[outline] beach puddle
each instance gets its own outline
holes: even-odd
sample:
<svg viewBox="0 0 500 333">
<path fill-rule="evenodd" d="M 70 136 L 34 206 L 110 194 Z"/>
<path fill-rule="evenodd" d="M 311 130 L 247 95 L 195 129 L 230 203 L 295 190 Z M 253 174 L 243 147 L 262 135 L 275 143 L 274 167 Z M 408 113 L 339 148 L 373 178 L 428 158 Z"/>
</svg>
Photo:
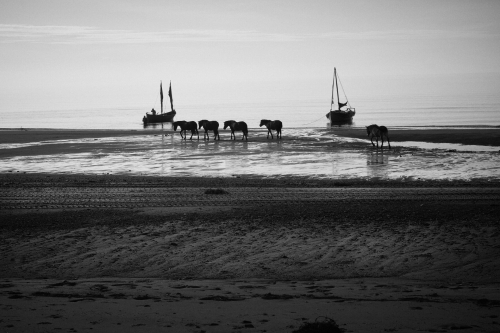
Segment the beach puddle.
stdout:
<svg viewBox="0 0 500 333">
<path fill-rule="evenodd" d="M 25 144 L 1 145 L 0 149 L 14 149 L 48 146 L 56 153 L 41 155 L 34 153 L 2 158 L 0 172 L 104 174 L 226 177 L 236 176 L 257 177 L 308 176 L 312 178 L 369 178 L 392 179 L 410 178 L 421 179 L 443 179 L 500 178 L 500 156 L 497 147 L 467 146 L 449 144 L 407 143 L 392 142 L 392 150 L 373 148 L 368 140 L 338 137 L 328 131 L 317 129 L 288 129 L 282 140 L 267 140 L 265 130 L 252 131 L 250 141 L 242 141 L 239 132 L 235 141 L 229 140 L 229 132 L 222 132 L 222 141 L 204 141 L 202 132 L 199 140 L 182 140 L 177 132 L 164 136 L 158 135 L 88 139 L 58 140 Z"/>
</svg>

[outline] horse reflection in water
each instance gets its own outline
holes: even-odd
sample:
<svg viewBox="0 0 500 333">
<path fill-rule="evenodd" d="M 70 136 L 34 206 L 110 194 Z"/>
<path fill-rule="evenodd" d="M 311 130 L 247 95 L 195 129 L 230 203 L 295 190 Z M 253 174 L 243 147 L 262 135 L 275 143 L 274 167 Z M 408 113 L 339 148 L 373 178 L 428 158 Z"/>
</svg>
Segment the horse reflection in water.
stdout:
<svg viewBox="0 0 500 333">
<path fill-rule="evenodd" d="M 186 140 L 187 134 L 186 135 L 187 130 L 191 130 L 191 134 L 190 141 L 195 133 L 198 135 L 198 139 L 199 141 L 199 137 L 198 126 L 195 121 L 188 121 L 190 122 L 182 121 L 177 121 L 172 124 L 175 132 L 179 126 L 181 130 L 180 133 L 182 139 Z M 184 136 L 183 134 L 184 131 Z"/>
<path fill-rule="evenodd" d="M 389 155 L 384 155 L 384 152 L 382 151 L 377 151 L 374 153 L 368 154 L 367 157 L 367 164 L 370 165 L 379 165 L 388 164 L 389 160 Z"/>
<path fill-rule="evenodd" d="M 367 172 L 370 177 L 383 177 L 381 178 L 387 177 L 390 170 L 389 159 L 389 154 L 384 154 L 383 150 L 377 151 L 367 154 Z"/>
<path fill-rule="evenodd" d="M 259 127 L 262 127 L 264 124 L 268 130 L 267 138 L 269 138 L 270 133 L 273 140 L 273 135 L 272 130 L 276 130 L 277 134 L 276 132 L 277 139 L 281 139 L 281 131 L 283 126 L 281 121 L 279 120 L 275 120 L 273 121 L 265 119 L 262 119 L 260 123 Z"/>
<path fill-rule="evenodd" d="M 237 122 L 233 120 L 229 120 L 224 122 L 224 128 L 222 129 L 227 129 L 225 128 L 230 127 L 231 131 L 231 138 L 232 140 L 234 135 L 234 140 L 236 140 L 236 137 L 234 133 L 236 131 L 242 131 L 243 135 L 242 140 L 246 139 L 248 142 L 248 127 L 246 123 L 242 121 L 238 122 Z"/>
<path fill-rule="evenodd" d="M 200 120 L 199 122 L 198 120 L 199 128 L 199 129 L 204 128 L 204 139 L 205 141 L 205 136 L 209 141 L 209 136 L 208 131 L 213 131 L 214 133 L 214 140 L 220 140 L 219 129 L 219 123 L 216 121 Z"/>
<path fill-rule="evenodd" d="M 377 145 L 376 146 L 378 149 L 378 141 L 380 137 L 381 139 L 381 149 L 383 148 L 384 140 L 384 138 L 386 138 L 389 150 L 391 148 L 388 135 L 388 129 L 384 126 L 379 126 L 375 124 L 366 127 L 367 133 L 371 140 L 372 145 L 375 146 L 374 142 L 373 144 L 373 139 L 375 136 Z"/>
</svg>

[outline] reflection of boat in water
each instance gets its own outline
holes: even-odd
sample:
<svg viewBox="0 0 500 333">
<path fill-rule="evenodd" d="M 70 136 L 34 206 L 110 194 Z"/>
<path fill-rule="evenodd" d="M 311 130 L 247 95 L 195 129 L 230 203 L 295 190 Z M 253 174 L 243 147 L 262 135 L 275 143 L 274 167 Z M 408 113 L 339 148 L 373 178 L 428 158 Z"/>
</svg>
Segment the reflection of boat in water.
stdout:
<svg viewBox="0 0 500 333">
<path fill-rule="evenodd" d="M 331 124 L 347 123 L 351 123 L 353 118 L 355 114 L 355 108 L 351 108 L 346 96 L 345 95 L 346 102 L 341 104 L 339 97 L 338 82 L 337 77 L 336 68 L 334 68 L 334 74 L 332 88 L 331 107 L 330 111 L 325 115 L 330 121 Z M 335 103 L 334 98 L 334 94 L 335 90 L 337 97 L 337 104 L 338 108 L 334 111 L 334 105 Z M 347 109 L 343 110 L 341 109 L 347 106 Z"/>
<path fill-rule="evenodd" d="M 176 112 L 173 107 L 173 102 L 171 84 L 170 82 L 169 93 L 171 107 L 171 111 L 169 112 L 163 113 L 163 98 L 162 83 L 160 83 L 160 88 L 161 108 L 161 112 L 159 115 L 154 108 L 153 108 L 150 113 L 146 113 L 146 114 L 143 118 L 143 123 L 147 124 L 152 123 L 173 122 L 174 117 L 176 114 Z"/>
</svg>

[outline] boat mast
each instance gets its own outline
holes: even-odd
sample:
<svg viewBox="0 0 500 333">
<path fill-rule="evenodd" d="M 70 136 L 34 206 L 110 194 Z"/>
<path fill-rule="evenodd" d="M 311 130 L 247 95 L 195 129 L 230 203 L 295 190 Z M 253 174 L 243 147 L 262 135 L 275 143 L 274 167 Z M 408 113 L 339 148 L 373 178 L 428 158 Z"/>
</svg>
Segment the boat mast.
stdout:
<svg viewBox="0 0 500 333">
<path fill-rule="evenodd" d="M 335 84 L 334 86 L 335 80 L 335 73 L 334 71 L 334 76 L 332 82 L 332 89 L 331 104 L 331 111 L 333 111 L 334 97 L 334 90 Z"/>
<path fill-rule="evenodd" d="M 163 96 L 162 85 L 162 81 L 160 81 L 160 89 L 161 105 L 161 114 L 163 114 Z"/>
<path fill-rule="evenodd" d="M 171 111 L 174 111 L 173 104 L 172 90 L 171 87 L 171 80 L 170 82 L 169 91 L 169 95 L 171 107 Z"/>
<path fill-rule="evenodd" d="M 338 84 L 337 79 L 336 68 L 334 68 L 335 85 L 336 86 L 337 96 L 337 100 L 339 108 L 338 108 L 340 112 L 340 101 L 339 97 Z"/>
</svg>

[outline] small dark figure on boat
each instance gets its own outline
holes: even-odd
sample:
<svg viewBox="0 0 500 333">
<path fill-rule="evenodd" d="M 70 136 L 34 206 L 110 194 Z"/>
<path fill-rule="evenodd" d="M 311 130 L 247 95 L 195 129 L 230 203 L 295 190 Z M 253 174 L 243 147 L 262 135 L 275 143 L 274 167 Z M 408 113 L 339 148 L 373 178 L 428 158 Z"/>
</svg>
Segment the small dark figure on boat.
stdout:
<svg viewBox="0 0 500 333">
<path fill-rule="evenodd" d="M 384 137 L 387 141 L 388 146 L 389 150 L 391 148 L 388 135 L 388 131 L 387 127 L 383 126 L 379 126 L 375 124 L 366 127 L 368 137 L 369 136 L 370 136 L 371 142 L 374 147 L 376 145 L 373 143 L 373 139 L 375 136 L 377 145 L 376 146 L 378 149 L 378 141 L 380 137 L 381 139 L 381 148 L 383 148 L 384 141 Z"/>
<path fill-rule="evenodd" d="M 269 138 L 269 134 L 271 134 L 272 140 L 273 138 L 272 130 L 276 130 L 277 139 L 280 139 L 281 137 L 281 131 L 283 126 L 281 121 L 279 120 L 275 120 L 273 121 L 265 119 L 262 119 L 259 126 L 261 127 L 264 125 L 267 127 L 268 131 L 267 138 Z"/>
<path fill-rule="evenodd" d="M 151 111 L 152 115 L 156 115 L 156 110 L 153 108 Z"/>
</svg>

